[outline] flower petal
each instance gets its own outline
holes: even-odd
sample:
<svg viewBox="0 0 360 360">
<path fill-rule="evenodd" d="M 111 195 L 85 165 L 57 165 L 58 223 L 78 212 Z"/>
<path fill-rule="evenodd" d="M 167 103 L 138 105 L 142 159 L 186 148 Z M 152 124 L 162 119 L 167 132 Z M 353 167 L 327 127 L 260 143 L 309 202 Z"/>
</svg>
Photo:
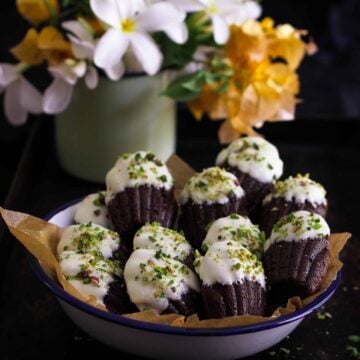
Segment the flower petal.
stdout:
<svg viewBox="0 0 360 360">
<path fill-rule="evenodd" d="M 243 0 L 220 0 L 216 2 L 217 15 L 218 14 L 225 16 L 223 15 L 228 15 L 236 11 L 243 6 L 244 3 Z M 207 4 L 208 2 L 211 8 L 211 3 L 214 1 L 210 1 L 206 0 Z"/>
<path fill-rule="evenodd" d="M 41 31 L 38 37 L 38 46 L 40 50 L 44 50 L 55 51 L 53 50 L 61 51 L 67 53 L 70 58 L 72 54 L 71 53 L 70 44 L 64 37 L 60 31 L 56 28 L 52 26 L 45 26 Z"/>
<path fill-rule="evenodd" d="M 86 74 L 87 66 L 86 62 L 85 61 L 81 61 L 76 64 L 76 65 L 72 67 L 72 70 L 77 77 L 77 78 L 81 78 Z"/>
<path fill-rule="evenodd" d="M 85 82 L 87 87 L 92 90 L 96 88 L 99 80 L 98 73 L 95 67 L 91 66 L 89 66 L 85 78 Z"/>
<path fill-rule="evenodd" d="M 94 56 L 95 44 L 89 41 L 84 41 L 80 40 L 74 36 L 70 35 L 68 35 L 69 38 L 71 42 L 72 50 L 76 58 L 82 60 L 87 59 L 92 60 Z"/>
<path fill-rule="evenodd" d="M 236 9 L 229 14 L 226 18 L 228 24 L 240 26 L 241 25 L 246 21 L 250 19 L 256 19 L 260 17 L 262 11 L 261 6 L 256 2 L 252 1 L 248 1 L 246 2 L 238 5 Z"/>
<path fill-rule="evenodd" d="M 220 16 L 216 14 L 212 15 L 211 14 L 212 26 L 213 24 L 214 39 L 216 43 L 220 45 L 225 44 L 228 39 L 230 34 L 229 27 L 225 20 Z"/>
<path fill-rule="evenodd" d="M 219 130 L 218 137 L 219 135 L 219 140 L 221 144 L 227 144 L 237 139 L 240 135 L 233 127 L 231 121 L 227 118 L 222 124 Z"/>
<path fill-rule="evenodd" d="M 24 62 L 31 65 L 37 65 L 41 64 L 44 60 L 44 55 L 38 47 L 38 32 L 34 29 L 29 29 L 25 36 L 20 43 L 11 49 L 11 53 L 15 56 L 17 60 Z"/>
<path fill-rule="evenodd" d="M 205 6 L 200 2 L 197 0 L 172 0 L 168 1 L 170 2 L 176 6 L 180 9 L 187 12 L 195 12 L 203 10 Z"/>
<path fill-rule="evenodd" d="M 73 91 L 73 86 L 69 84 L 65 81 L 60 78 L 56 78 L 52 83 L 47 89 L 44 94 L 42 107 L 44 112 L 48 114 L 56 114 L 61 112 L 65 110 L 69 104 L 72 97 Z"/>
<path fill-rule="evenodd" d="M 96 65 L 103 69 L 114 66 L 120 62 L 123 56 L 129 45 L 129 39 L 119 31 L 121 30 L 109 29 L 103 36 L 98 43 L 95 49 L 94 61 Z"/>
<path fill-rule="evenodd" d="M 249 2 L 245 2 L 243 6 L 245 7 L 247 15 L 249 19 L 256 19 L 260 17 L 262 12 L 262 9 L 259 3 L 255 1 L 247 1 Z"/>
<path fill-rule="evenodd" d="M 181 11 L 174 6 L 164 2 L 151 5 L 143 11 L 136 16 L 136 21 L 139 27 L 144 30 L 148 32 L 163 30 L 171 26 L 182 22 L 185 20 L 186 14 L 185 12 Z"/>
<path fill-rule="evenodd" d="M 159 70 L 161 66 L 163 58 L 162 54 L 157 46 L 153 40 L 148 34 L 144 33 L 136 32 L 131 36 L 130 40 L 132 48 L 136 57 L 147 74 L 152 75 L 156 74 Z"/>
<path fill-rule="evenodd" d="M 121 18 L 117 5 L 117 0 L 90 0 L 90 6 L 95 15 L 101 20 L 107 24 L 112 26 L 115 27 L 119 27 L 120 22 Z"/>
<path fill-rule="evenodd" d="M 104 69 L 105 72 L 109 78 L 110 79 L 114 81 L 116 81 L 120 79 L 123 75 L 125 72 L 125 67 L 123 63 L 124 62 L 119 62 L 119 63 L 112 67 L 108 67 Z"/>
<path fill-rule="evenodd" d="M 189 32 L 187 26 L 183 22 L 178 24 L 174 24 L 163 29 L 163 30 L 171 40 L 178 44 L 184 44 L 188 40 Z"/>
<path fill-rule="evenodd" d="M 2 63 L 4 64 L 0 64 L 0 85 L 4 87 L 8 86 L 9 84 L 13 82 L 18 78 L 18 74 L 16 73 L 15 66 L 10 64 L 8 64 Z"/>
<path fill-rule="evenodd" d="M 29 112 L 35 114 L 40 114 L 42 111 L 42 94 L 28 81 L 23 77 L 20 80 L 20 102 L 23 108 L 27 110 Z"/>
<path fill-rule="evenodd" d="M 121 19 L 125 19 L 132 18 L 139 12 L 143 10 L 148 7 L 148 3 L 147 5 L 148 0 L 115 0 L 116 2 L 117 8 L 120 15 Z"/>
<path fill-rule="evenodd" d="M 21 125 L 25 123 L 27 119 L 27 111 L 21 106 L 20 97 L 20 80 L 13 82 L 7 87 L 5 92 L 4 105 L 5 114 L 9 122 L 13 125 Z"/>
<path fill-rule="evenodd" d="M 57 78 L 67 82 L 67 83 L 71 85 L 75 85 L 78 79 L 78 77 L 76 73 L 71 66 L 67 66 L 64 62 L 63 64 L 56 66 L 51 67 L 48 69 L 54 78 Z M 85 67 L 84 72 L 85 74 L 86 68 L 86 67 Z"/>
<path fill-rule="evenodd" d="M 91 33 L 78 21 L 66 21 L 61 24 L 64 29 L 70 32 L 74 35 L 80 40 L 87 41 L 91 42 L 93 39 L 93 37 Z"/>
</svg>

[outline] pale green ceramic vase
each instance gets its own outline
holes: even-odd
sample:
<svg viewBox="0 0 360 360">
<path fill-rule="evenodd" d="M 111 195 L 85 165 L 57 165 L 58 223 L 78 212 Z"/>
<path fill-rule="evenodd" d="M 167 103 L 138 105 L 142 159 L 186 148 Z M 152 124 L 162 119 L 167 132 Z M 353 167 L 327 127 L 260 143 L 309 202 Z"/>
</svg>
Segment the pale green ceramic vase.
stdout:
<svg viewBox="0 0 360 360">
<path fill-rule="evenodd" d="M 163 72 L 153 77 L 145 76 L 127 76 L 117 82 L 113 82 L 105 78 L 101 78 L 98 87 L 94 90 L 88 90 L 83 84 L 79 84 L 76 88 L 70 105 L 65 112 L 58 115 L 56 119 L 55 133 L 58 156 L 61 166 L 70 174 L 85 180 L 97 182 L 104 182 L 106 173 L 114 164 L 121 153 L 142 150 L 152 150 L 160 158 L 165 161 L 175 151 L 176 141 L 176 109 L 173 101 L 160 94 L 168 83 L 168 72 Z"/>
</svg>

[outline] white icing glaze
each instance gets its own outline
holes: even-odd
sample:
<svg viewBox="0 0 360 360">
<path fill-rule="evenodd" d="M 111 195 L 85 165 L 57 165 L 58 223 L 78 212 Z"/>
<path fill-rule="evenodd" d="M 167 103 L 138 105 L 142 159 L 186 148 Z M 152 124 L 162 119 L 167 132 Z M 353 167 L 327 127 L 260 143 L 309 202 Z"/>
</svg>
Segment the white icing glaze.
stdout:
<svg viewBox="0 0 360 360">
<path fill-rule="evenodd" d="M 260 230 L 258 226 L 253 224 L 249 218 L 241 216 L 237 214 L 233 214 L 226 217 L 221 218 L 212 223 L 203 242 L 203 247 L 205 250 L 215 242 L 224 241 L 234 241 L 244 246 L 252 253 L 260 257 L 262 253 L 265 240 L 265 234 Z"/>
<path fill-rule="evenodd" d="M 107 173 L 106 180 L 107 189 L 106 200 L 107 205 L 117 193 L 124 191 L 126 187 L 134 187 L 144 185 L 148 185 L 159 188 L 164 188 L 168 190 L 172 188 L 174 180 L 167 167 L 167 166 L 158 159 L 150 152 L 141 151 L 131 154 L 125 154 L 121 155 L 113 168 Z"/>
<path fill-rule="evenodd" d="M 106 228 L 112 229 L 112 225 L 109 216 L 105 202 L 105 196 L 106 192 L 104 191 L 98 193 L 90 194 L 85 197 L 80 204 L 75 214 L 74 219 L 76 223 L 80 224 L 92 222 L 92 223 L 97 224 Z"/>
<path fill-rule="evenodd" d="M 261 137 L 244 137 L 234 141 L 226 148 L 219 153 L 215 164 L 219 166 L 226 164 L 236 168 L 262 183 L 270 183 L 274 182 L 281 177 L 283 170 L 283 163 L 279 156 L 279 153 L 276 147 Z"/>
<path fill-rule="evenodd" d="M 139 249 L 134 251 L 125 265 L 124 276 L 129 296 L 132 302 L 142 311 L 148 309 L 152 309 L 161 314 L 169 305 L 169 300 L 178 300 L 191 289 L 199 292 L 199 287 L 198 280 L 195 274 L 182 263 L 174 259 L 162 257 L 157 258 L 155 250 Z"/>
<path fill-rule="evenodd" d="M 57 250 L 59 255 L 62 251 L 71 250 L 80 253 L 84 253 L 99 252 L 103 257 L 107 259 L 112 257 L 114 252 L 119 248 L 120 240 L 118 234 L 99 225 L 89 223 L 87 224 L 73 225 L 65 229 L 58 244 Z"/>
<path fill-rule="evenodd" d="M 73 251 L 63 251 L 59 257 L 59 263 L 66 278 L 83 296 L 94 296 L 97 300 L 98 303 L 103 305 L 103 300 L 108 291 L 109 286 L 114 280 L 114 275 L 121 276 L 121 270 L 116 264 L 116 263 L 109 260 L 100 260 L 90 254 L 80 254 Z"/>
<path fill-rule="evenodd" d="M 244 196 L 244 191 L 238 183 L 237 178 L 232 174 L 224 170 L 217 167 L 213 167 L 204 170 L 200 173 L 195 175 L 188 180 L 181 194 L 180 202 L 185 203 L 190 199 L 196 203 L 200 204 L 205 203 L 209 204 L 216 203 L 224 204 L 229 201 L 229 197 L 233 196 L 240 198 Z"/>
<path fill-rule="evenodd" d="M 243 246 L 236 242 L 230 241 L 220 241 L 212 244 L 208 249 L 205 255 L 199 258 L 194 262 L 195 268 L 203 284 L 210 285 L 218 283 L 224 285 L 230 285 L 236 283 L 242 283 L 245 279 L 251 281 L 256 281 L 265 289 L 265 277 L 263 268 L 261 262 L 257 260 L 256 256 L 252 254 Z"/>
<path fill-rule="evenodd" d="M 290 177 L 283 181 L 278 181 L 275 186 L 272 192 L 268 195 L 267 195 L 263 201 L 264 204 L 268 203 L 274 198 L 284 198 L 288 202 L 294 201 L 297 203 L 305 203 L 305 201 L 310 202 L 314 206 L 323 204 L 327 205 L 326 195 L 326 191 L 322 185 L 310 179 L 307 175 L 303 176 L 298 174 L 296 177 Z"/>
<path fill-rule="evenodd" d="M 191 246 L 182 234 L 170 229 L 162 227 L 159 223 L 153 223 L 151 224 L 147 224 L 140 228 L 136 234 L 133 242 L 134 250 L 139 249 L 151 249 L 156 251 L 160 251 L 170 257 L 177 260 L 183 261 L 190 255 L 191 251 Z"/>
<path fill-rule="evenodd" d="M 323 217 L 317 214 L 306 211 L 296 211 L 280 219 L 275 225 L 269 238 L 264 245 L 264 251 L 268 250 L 270 246 L 276 242 L 287 241 L 297 241 L 306 239 L 322 237 L 330 235 L 330 229 L 327 223 Z"/>
</svg>

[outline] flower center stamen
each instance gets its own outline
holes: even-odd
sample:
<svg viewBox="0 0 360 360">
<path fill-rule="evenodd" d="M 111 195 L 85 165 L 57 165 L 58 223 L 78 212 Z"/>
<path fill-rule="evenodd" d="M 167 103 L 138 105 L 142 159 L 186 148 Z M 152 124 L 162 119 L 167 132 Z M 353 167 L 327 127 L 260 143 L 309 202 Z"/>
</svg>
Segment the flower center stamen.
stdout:
<svg viewBox="0 0 360 360">
<path fill-rule="evenodd" d="M 122 32 L 127 33 L 131 33 L 135 31 L 136 25 L 136 21 L 135 23 L 134 19 L 129 18 L 121 21 L 120 26 Z"/>
<path fill-rule="evenodd" d="M 212 0 L 209 4 L 208 9 L 207 8 L 208 13 L 212 14 L 216 14 L 218 13 L 218 9 L 217 4 L 213 1 Z"/>
</svg>

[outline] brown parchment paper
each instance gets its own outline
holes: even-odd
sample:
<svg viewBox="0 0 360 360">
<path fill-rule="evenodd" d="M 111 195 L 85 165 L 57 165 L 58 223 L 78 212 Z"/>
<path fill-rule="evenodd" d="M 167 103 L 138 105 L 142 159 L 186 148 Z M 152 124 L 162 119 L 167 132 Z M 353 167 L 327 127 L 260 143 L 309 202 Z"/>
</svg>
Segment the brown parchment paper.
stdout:
<svg viewBox="0 0 360 360">
<path fill-rule="evenodd" d="M 191 178 L 195 174 L 195 170 L 189 166 L 186 162 L 176 155 L 172 155 L 168 160 L 166 164 L 171 174 L 175 180 L 175 196 L 176 200 L 179 200 L 181 191 L 184 187 L 187 180 Z"/>
<path fill-rule="evenodd" d="M 107 311 L 103 306 L 97 305 L 94 297 L 85 297 L 78 292 L 65 278 L 63 274 L 57 258 L 57 245 L 60 239 L 63 229 L 55 225 L 30 215 L 18 212 L 7 210 L 0 207 L 0 213 L 10 231 L 29 251 L 33 255 L 37 258 L 48 275 L 59 282 L 65 291 L 84 302 L 101 309 Z M 123 315 L 129 318 L 149 322 L 181 327 L 208 328 L 217 328 L 230 327 L 253 324 L 271 320 L 280 316 L 289 314 L 299 309 L 308 304 L 325 291 L 336 277 L 338 271 L 342 268 L 342 263 L 339 259 L 339 255 L 342 249 L 351 235 L 350 232 L 330 235 L 330 264 L 326 275 L 317 292 L 308 298 L 302 299 L 298 297 L 294 297 L 288 300 L 286 307 L 280 307 L 275 310 L 272 315 L 267 317 L 247 315 L 242 316 L 230 317 L 223 319 L 200 320 L 196 314 L 186 319 L 184 316 L 174 314 L 166 315 L 159 315 L 153 311 L 139 312 L 131 314 Z M 170 170 L 176 181 L 176 185 L 175 189 L 177 198 L 188 178 L 194 174 L 194 170 L 187 164 L 174 154 L 167 163 Z"/>
</svg>

